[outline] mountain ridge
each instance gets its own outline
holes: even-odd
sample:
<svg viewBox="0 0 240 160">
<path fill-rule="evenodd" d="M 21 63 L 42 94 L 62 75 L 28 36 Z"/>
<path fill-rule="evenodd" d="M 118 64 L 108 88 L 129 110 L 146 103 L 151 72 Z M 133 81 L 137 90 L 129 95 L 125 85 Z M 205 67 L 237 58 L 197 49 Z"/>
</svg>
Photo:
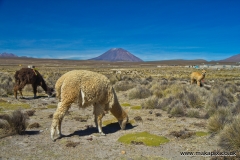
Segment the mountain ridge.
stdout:
<svg viewBox="0 0 240 160">
<path fill-rule="evenodd" d="M 0 53 L 0 57 L 18 57 L 18 56 L 12 53 L 8 53 L 4 52 L 5 53 Z"/>
<path fill-rule="evenodd" d="M 221 60 L 219 61 L 224 62 L 240 62 L 240 54 L 236 54 L 238 55 L 234 55 L 228 58 Z"/>
</svg>

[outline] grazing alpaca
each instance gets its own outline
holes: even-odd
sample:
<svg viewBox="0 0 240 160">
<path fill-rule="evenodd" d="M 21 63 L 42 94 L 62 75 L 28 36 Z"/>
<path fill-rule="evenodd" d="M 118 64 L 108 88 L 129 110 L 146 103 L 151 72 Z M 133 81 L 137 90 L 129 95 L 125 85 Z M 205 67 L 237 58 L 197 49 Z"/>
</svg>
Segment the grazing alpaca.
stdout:
<svg viewBox="0 0 240 160">
<path fill-rule="evenodd" d="M 37 88 L 39 86 L 41 86 L 48 95 L 49 96 L 51 96 L 54 90 L 52 89 L 54 88 L 49 88 L 46 84 L 43 78 L 39 72 L 36 69 L 32 68 L 23 68 L 17 71 L 16 72 L 14 76 L 15 80 L 14 93 L 16 100 L 17 98 L 17 91 L 19 91 L 21 96 L 21 98 L 23 98 L 22 91 L 26 84 L 31 84 L 33 89 L 34 94 L 34 98 L 36 98 Z"/>
<path fill-rule="evenodd" d="M 191 84 L 192 84 L 196 81 L 197 81 L 197 85 L 200 86 L 201 86 L 201 82 L 205 77 L 206 71 L 204 70 L 202 70 L 202 73 L 196 72 L 192 72 L 191 75 Z"/>
<path fill-rule="evenodd" d="M 128 121 L 128 116 L 126 112 L 122 108 L 119 103 L 115 92 L 113 88 L 110 84 L 110 82 L 104 75 L 89 71 L 81 70 L 75 70 L 68 72 L 61 76 L 57 81 L 55 85 L 56 95 L 59 100 L 58 106 L 53 116 L 51 128 L 51 139 L 54 140 L 55 130 L 60 137 L 61 135 L 61 125 L 63 118 L 65 114 L 68 110 L 73 102 L 77 102 L 79 107 L 84 108 L 93 105 L 93 113 L 95 117 L 95 123 L 98 130 L 100 134 L 105 135 L 102 130 L 102 119 L 106 112 L 110 110 L 110 111 L 117 119 L 120 125 L 121 129 L 125 129 L 126 125 Z"/>
</svg>

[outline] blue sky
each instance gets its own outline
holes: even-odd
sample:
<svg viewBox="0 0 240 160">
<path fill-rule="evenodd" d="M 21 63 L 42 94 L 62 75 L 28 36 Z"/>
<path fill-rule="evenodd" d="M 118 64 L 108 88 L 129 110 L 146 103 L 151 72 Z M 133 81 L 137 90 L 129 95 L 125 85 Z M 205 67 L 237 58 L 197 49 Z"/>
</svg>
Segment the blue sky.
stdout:
<svg viewBox="0 0 240 160">
<path fill-rule="evenodd" d="M 127 50 L 145 61 L 149 61 L 173 59 L 194 59 L 217 60 L 223 59 L 240 53 L 240 0 L 67 0 L 0 0 L 0 53 L 6 52 L 15 54 L 19 56 L 29 56 L 39 58 L 79 59 L 84 60 L 98 56 L 103 53 L 112 48 L 123 48 Z"/>
</svg>

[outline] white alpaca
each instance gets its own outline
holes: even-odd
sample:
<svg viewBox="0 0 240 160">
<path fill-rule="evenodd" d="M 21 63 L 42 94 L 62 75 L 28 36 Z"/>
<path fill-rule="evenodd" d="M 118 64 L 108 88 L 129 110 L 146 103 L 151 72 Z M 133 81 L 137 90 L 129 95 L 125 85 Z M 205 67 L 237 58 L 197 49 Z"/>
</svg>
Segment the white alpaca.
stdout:
<svg viewBox="0 0 240 160">
<path fill-rule="evenodd" d="M 126 112 L 122 108 L 119 103 L 115 92 L 108 79 L 104 75 L 89 71 L 83 70 L 74 70 L 69 72 L 68 72 L 61 76 L 56 83 L 55 87 L 57 96 L 59 99 L 58 107 L 53 116 L 53 119 L 51 127 L 51 139 L 54 140 L 54 135 L 56 130 L 59 136 L 61 136 L 61 124 L 64 116 L 70 107 L 72 103 L 77 102 L 80 108 L 84 108 L 93 105 L 93 112 L 95 116 L 95 123 L 98 130 L 100 134 L 105 135 L 102 131 L 102 119 L 106 112 L 110 110 L 111 113 L 117 118 L 120 125 L 121 129 L 125 129 L 126 124 L 128 121 L 128 116 Z"/>
</svg>

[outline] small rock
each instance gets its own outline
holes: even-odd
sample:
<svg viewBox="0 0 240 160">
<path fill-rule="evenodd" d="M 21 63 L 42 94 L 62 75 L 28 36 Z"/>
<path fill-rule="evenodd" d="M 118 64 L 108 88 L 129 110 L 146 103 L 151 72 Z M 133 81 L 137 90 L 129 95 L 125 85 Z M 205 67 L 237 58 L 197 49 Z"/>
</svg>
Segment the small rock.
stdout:
<svg viewBox="0 0 240 160">
<path fill-rule="evenodd" d="M 121 151 L 121 154 L 126 154 L 126 151 Z"/>
<path fill-rule="evenodd" d="M 94 139 L 92 137 L 88 137 L 87 140 L 92 141 Z"/>
<path fill-rule="evenodd" d="M 151 118 L 146 118 L 148 119 L 146 120 L 153 121 L 153 119 Z"/>
<path fill-rule="evenodd" d="M 89 128 L 93 128 L 93 125 L 85 125 L 85 127 L 89 129 Z"/>
<path fill-rule="evenodd" d="M 140 116 L 136 116 L 135 118 L 134 116 L 134 120 L 137 122 L 143 122 L 142 118 Z"/>
<path fill-rule="evenodd" d="M 161 113 L 155 113 L 155 116 L 158 117 L 162 116 Z"/>
</svg>

